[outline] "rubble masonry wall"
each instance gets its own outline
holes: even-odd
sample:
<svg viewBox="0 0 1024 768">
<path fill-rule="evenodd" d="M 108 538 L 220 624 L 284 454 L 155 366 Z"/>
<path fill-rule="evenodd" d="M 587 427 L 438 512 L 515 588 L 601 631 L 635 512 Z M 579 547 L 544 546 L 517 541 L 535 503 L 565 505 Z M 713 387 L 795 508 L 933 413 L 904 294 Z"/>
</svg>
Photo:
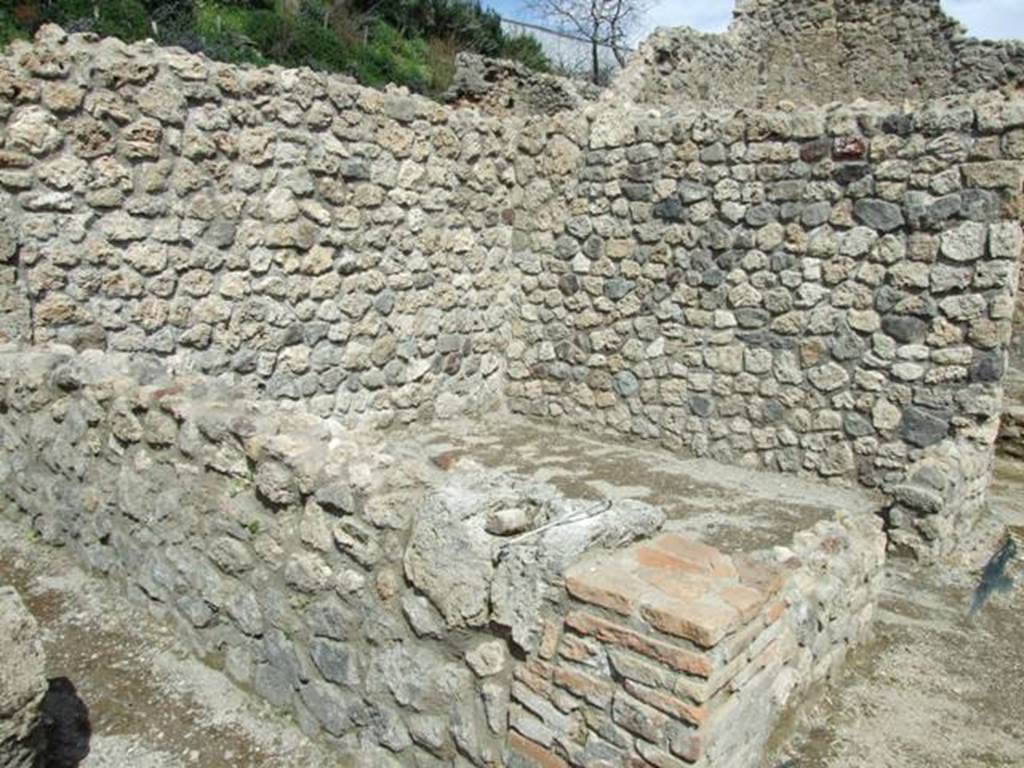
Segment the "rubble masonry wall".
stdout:
<svg viewBox="0 0 1024 768">
<path fill-rule="evenodd" d="M 1012 212 L 1024 179 L 1024 103 L 987 99 L 937 102 L 908 111 L 875 104 L 788 112 L 709 110 L 663 114 L 617 109 L 596 113 L 578 178 L 535 204 L 548 218 L 529 216 L 530 227 L 513 240 L 513 262 L 522 274 L 522 305 L 508 350 L 509 403 L 513 411 L 631 437 L 658 440 L 671 449 L 753 467 L 849 478 L 890 492 L 911 476 L 916 507 L 894 511 L 892 526 L 944 548 L 967 529 L 983 503 L 999 421 L 1022 243 L 1021 227 Z"/>
<path fill-rule="evenodd" d="M 318 414 L 381 425 L 502 407 L 596 430 L 609 430 L 724 461 L 864 483 L 891 493 L 909 477 L 917 477 L 891 522 L 908 536 L 949 547 L 981 507 L 992 457 L 1021 248 L 1021 226 L 1010 210 L 1024 179 L 1024 105 L 1001 95 L 941 100 L 906 108 L 876 104 L 783 111 L 693 109 L 661 113 L 608 103 L 550 117 L 491 117 L 300 70 L 242 69 L 146 44 L 130 46 L 47 28 L 35 44 L 17 43 L 2 61 L 0 296 L 6 337 L 155 356 L 171 368 L 213 374 L 255 396 L 305 402 Z"/>
<path fill-rule="evenodd" d="M 1024 44 L 1019 42 L 979 40 L 967 36 L 959 22 L 944 13 L 940 0 L 739 0 L 730 29 L 724 34 L 704 34 L 688 28 L 660 29 L 646 41 L 613 84 L 610 99 L 657 105 L 701 102 L 744 107 L 773 106 L 781 102 L 820 104 L 836 101 L 849 102 L 858 97 L 901 103 L 1004 88 L 1018 89 L 1024 81 Z"/>
<path fill-rule="evenodd" d="M 48 688 L 45 665 L 46 660 L 40 637 L 40 629 L 18 592 L 12 586 L 0 585 L 0 659 L 4 660 L 0 668 L 0 764 L 6 768 L 34 768 L 40 764 L 45 740 L 42 731 L 41 705 Z"/>
<path fill-rule="evenodd" d="M 425 99 L 367 89 L 307 71 L 245 70 L 147 44 L 128 47 L 116 40 L 67 39 L 59 31 L 37 48 L 16 42 L 0 67 L 0 116 L 4 146 L 0 162 L 4 226 L 0 332 L 10 339 L 155 355 L 210 375 L 223 375 L 271 398 L 312 401 L 318 411 L 386 422 L 429 418 L 436 407 L 452 412 L 492 404 L 500 395 L 501 350 L 497 340 L 504 320 L 501 271 L 511 198 L 509 144 L 515 138 L 498 119 L 448 110 Z"/>
</svg>

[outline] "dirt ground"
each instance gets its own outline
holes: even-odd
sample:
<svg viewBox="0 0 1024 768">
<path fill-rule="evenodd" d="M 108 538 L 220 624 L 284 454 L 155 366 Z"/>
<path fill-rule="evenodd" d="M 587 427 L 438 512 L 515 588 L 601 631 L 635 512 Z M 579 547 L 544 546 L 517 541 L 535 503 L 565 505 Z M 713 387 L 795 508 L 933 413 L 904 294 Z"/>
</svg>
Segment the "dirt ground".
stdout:
<svg viewBox="0 0 1024 768">
<path fill-rule="evenodd" d="M 106 583 L 84 572 L 68 552 L 32 541 L 23 530 L 0 517 L 0 583 L 14 584 L 41 626 L 51 687 L 44 704 L 50 739 L 47 768 L 266 768 L 339 766 L 339 760 L 305 738 L 296 726 L 237 689 L 227 678 L 195 660 L 162 624 L 116 593 Z"/>
<path fill-rule="evenodd" d="M 338 758 L 304 737 L 295 725 L 239 691 L 221 675 L 193 659 L 161 624 L 77 566 L 70 553 L 31 541 L 24 529 L 0 518 L 0 582 L 16 585 L 41 624 L 52 683 L 47 708 L 52 716 L 53 768 L 316 768 L 339 765 Z M 982 768 L 1024 766 L 1024 602 L 1024 567 L 1019 559 L 1010 567 L 1019 588 L 995 594 L 970 623 L 966 617 L 979 574 L 952 569 L 915 569 L 907 563 L 892 563 L 873 642 L 858 651 L 838 681 L 806 704 L 792 719 L 767 768 Z M 994 504 L 1011 525 L 1024 525 L 1024 465 L 1002 465 L 993 494 Z"/>
</svg>

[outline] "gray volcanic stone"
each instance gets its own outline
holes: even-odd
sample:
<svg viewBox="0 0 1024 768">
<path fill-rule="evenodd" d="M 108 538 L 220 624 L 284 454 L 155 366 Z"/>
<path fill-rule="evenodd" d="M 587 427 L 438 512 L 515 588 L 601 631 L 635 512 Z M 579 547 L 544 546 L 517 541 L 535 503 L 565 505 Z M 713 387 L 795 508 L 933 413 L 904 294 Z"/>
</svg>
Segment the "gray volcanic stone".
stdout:
<svg viewBox="0 0 1024 768">
<path fill-rule="evenodd" d="M 941 441 L 948 436 L 950 428 L 949 419 L 931 411 L 914 406 L 909 406 L 903 410 L 900 432 L 901 437 L 909 443 L 920 448 L 925 448 Z"/>
<path fill-rule="evenodd" d="M 945 505 L 945 500 L 941 494 L 932 489 L 915 484 L 901 484 L 892 489 L 893 495 L 899 503 L 922 514 L 935 514 L 941 512 Z"/>
<path fill-rule="evenodd" d="M 899 342 L 907 344 L 921 342 L 927 334 L 928 328 L 927 323 L 919 318 L 907 316 L 888 315 L 882 318 L 882 330 Z"/>
<path fill-rule="evenodd" d="M 634 288 L 635 284 L 633 281 L 620 277 L 616 277 L 607 281 L 605 285 L 605 294 L 611 299 L 616 301 L 623 298 Z"/>
<path fill-rule="evenodd" d="M 264 461 L 259 464 L 255 477 L 255 483 L 261 494 L 270 501 L 276 504 L 285 505 L 297 503 L 299 498 L 292 471 L 278 461 Z"/>
<path fill-rule="evenodd" d="M 847 434 L 855 438 L 864 437 L 874 434 L 875 430 L 870 419 L 858 413 L 848 413 L 844 418 L 844 428 Z"/>
<path fill-rule="evenodd" d="M 359 685 L 361 678 L 355 651 L 346 644 L 322 638 L 315 638 L 310 646 L 310 654 L 316 667 L 327 681 L 350 687 Z"/>
<path fill-rule="evenodd" d="M 748 209 L 745 218 L 746 223 L 754 227 L 762 227 L 778 219 L 779 215 L 779 207 L 771 203 L 759 204 Z"/>
<path fill-rule="evenodd" d="M 875 230 L 886 232 L 895 230 L 904 225 L 904 218 L 901 208 L 893 203 L 873 199 L 857 200 L 854 206 L 854 213 L 858 220 Z"/>
<path fill-rule="evenodd" d="M 685 208 L 678 198 L 672 197 L 655 204 L 654 209 L 654 214 L 657 218 L 669 221 L 683 221 L 685 214 Z"/>
<path fill-rule="evenodd" d="M 444 619 L 427 599 L 410 591 L 406 591 L 401 598 L 402 611 L 407 621 L 417 636 L 422 637 L 431 637 L 437 639 L 443 639 L 446 629 Z"/>
<path fill-rule="evenodd" d="M 976 353 L 971 366 L 970 376 L 972 382 L 989 383 L 997 382 L 1001 380 L 1006 370 L 1006 355 L 1001 350 L 983 353 Z"/>
<path fill-rule="evenodd" d="M 614 385 L 617 392 L 624 397 L 629 397 L 636 394 L 639 390 L 640 386 L 639 382 L 635 375 L 630 371 L 622 371 L 614 376 Z"/>
<path fill-rule="evenodd" d="M 358 634 L 362 620 L 360 613 L 335 595 L 328 594 L 320 597 L 308 606 L 305 612 L 304 618 L 312 633 L 316 635 L 336 640 L 348 640 Z"/>
<path fill-rule="evenodd" d="M 822 366 L 811 369 L 808 373 L 808 377 L 813 385 L 819 389 L 826 392 L 830 392 L 846 385 L 849 381 L 849 375 L 843 367 L 833 363 L 828 363 Z"/>
<path fill-rule="evenodd" d="M 976 261 L 984 255 L 988 231 L 986 225 L 975 222 L 965 222 L 958 227 L 943 233 L 941 240 L 941 249 L 942 255 L 954 261 L 961 262 L 971 262 Z"/>
<path fill-rule="evenodd" d="M 300 694 L 302 701 L 310 712 L 329 734 L 341 737 L 355 726 L 355 719 L 361 704 L 356 697 L 346 693 L 336 685 L 317 680 L 309 683 L 302 687 Z"/>
<path fill-rule="evenodd" d="M 485 531 L 486 517 L 477 513 L 475 492 L 447 486 L 444 493 L 433 494 L 417 516 L 404 556 L 404 567 L 407 578 L 442 614 L 449 628 L 484 626 L 489 619 L 489 590 L 493 573 L 492 552 L 494 539 Z M 451 556 L 458 551 L 459 557 Z"/>
</svg>

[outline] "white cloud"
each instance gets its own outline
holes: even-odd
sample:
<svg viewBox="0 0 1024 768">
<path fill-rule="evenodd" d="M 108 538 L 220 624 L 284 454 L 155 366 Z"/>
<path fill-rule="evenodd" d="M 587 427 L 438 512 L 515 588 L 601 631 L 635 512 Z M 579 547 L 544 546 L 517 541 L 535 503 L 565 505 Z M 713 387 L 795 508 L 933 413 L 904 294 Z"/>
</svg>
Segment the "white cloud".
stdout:
<svg viewBox="0 0 1024 768">
<path fill-rule="evenodd" d="M 1024 39 L 1024 3 L 1019 0 L 943 0 L 943 4 L 949 14 L 963 22 L 973 36 L 995 39 L 1015 38 Z"/>
<path fill-rule="evenodd" d="M 669 0 L 658 3 L 649 13 L 649 25 L 650 29 L 660 26 L 690 26 L 700 30 L 717 32 L 724 31 L 731 19 L 733 4 L 732 0 L 710 0 L 697 4 L 686 3 L 681 7 L 680 0 Z"/>
<path fill-rule="evenodd" d="M 963 22 L 973 36 L 989 38 L 1024 38 L 1024 0 L 943 0 L 943 5 L 948 13 Z M 731 19 L 734 0 L 703 0 L 699 2 L 688 0 L 661 0 L 652 9 L 644 36 L 658 26 L 690 26 L 703 31 L 719 32 L 725 29 Z"/>
</svg>

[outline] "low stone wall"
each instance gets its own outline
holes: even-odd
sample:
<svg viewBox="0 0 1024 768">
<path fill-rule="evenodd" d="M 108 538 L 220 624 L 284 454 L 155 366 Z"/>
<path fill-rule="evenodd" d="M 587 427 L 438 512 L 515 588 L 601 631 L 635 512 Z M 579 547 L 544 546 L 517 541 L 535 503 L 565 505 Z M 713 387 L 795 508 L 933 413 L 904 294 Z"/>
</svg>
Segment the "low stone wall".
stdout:
<svg viewBox="0 0 1024 768">
<path fill-rule="evenodd" d="M 1001 425 L 997 448 L 1002 454 L 1018 459 L 1024 459 L 1024 368 L 1012 368 L 1007 384 Z"/>
<path fill-rule="evenodd" d="M 45 673 L 45 657 L 39 636 L 39 629 L 35 620 L 14 588 L 0 585 L 0 765 L 4 768 L 36 768 L 39 764 L 43 744 L 41 731 L 40 707 L 47 690 L 47 679 Z"/>
<path fill-rule="evenodd" d="M 1016 459 L 1024 459 L 1024 405 L 1019 401 L 1013 401 L 1004 412 L 998 447 L 1001 452 Z"/>
<path fill-rule="evenodd" d="M 791 548 L 735 557 L 673 535 L 630 547 L 657 534 L 665 515 L 646 504 L 622 501 L 600 507 L 564 498 L 544 483 L 487 470 L 471 461 L 412 455 L 297 408 L 247 400 L 198 380 L 178 379 L 122 356 L 64 349 L 0 352 L 0 487 L 9 510 L 22 513 L 46 542 L 67 546 L 175 627 L 199 655 L 364 765 L 497 765 L 564 760 L 576 765 L 662 754 L 723 768 L 757 752 L 792 692 L 824 676 L 867 629 L 884 555 L 884 538 L 873 516 L 827 523 L 797 535 Z M 622 568 L 647 586 L 623 604 L 614 581 Z M 750 739 L 734 738 L 740 720 Z"/>
<path fill-rule="evenodd" d="M 613 84 L 610 99 L 663 106 L 699 102 L 733 106 L 768 107 L 781 103 L 822 104 L 834 101 L 850 102 L 859 97 L 901 102 L 1005 88 L 1019 88 L 1024 81 L 1024 43 L 968 38 L 959 22 L 945 14 L 938 0 L 738 0 L 732 24 L 726 34 L 704 34 L 688 28 L 660 30 L 645 42 Z"/>
</svg>

